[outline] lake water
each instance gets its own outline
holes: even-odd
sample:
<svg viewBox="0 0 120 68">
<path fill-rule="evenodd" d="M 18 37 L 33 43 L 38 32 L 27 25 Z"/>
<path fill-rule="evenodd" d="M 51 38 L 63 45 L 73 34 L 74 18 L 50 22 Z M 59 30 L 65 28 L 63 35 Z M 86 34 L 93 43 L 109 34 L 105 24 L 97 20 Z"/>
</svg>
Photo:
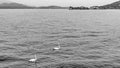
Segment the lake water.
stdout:
<svg viewBox="0 0 120 68">
<path fill-rule="evenodd" d="M 33 68 L 34 64 L 28 62 L 29 58 L 34 58 L 34 55 L 37 54 L 38 60 L 38 67 L 43 65 L 66 62 L 74 61 L 75 62 L 88 62 L 86 61 L 107 62 L 116 64 L 120 64 L 120 14 L 120 10 L 80 10 L 82 11 L 76 10 L 62 10 L 40 9 L 33 9 L 35 10 L 29 9 L 1 9 L 0 12 L 0 67 L 23 68 Z M 62 46 L 61 47 L 61 50 L 57 51 L 53 51 L 52 48 L 58 45 Z"/>
</svg>

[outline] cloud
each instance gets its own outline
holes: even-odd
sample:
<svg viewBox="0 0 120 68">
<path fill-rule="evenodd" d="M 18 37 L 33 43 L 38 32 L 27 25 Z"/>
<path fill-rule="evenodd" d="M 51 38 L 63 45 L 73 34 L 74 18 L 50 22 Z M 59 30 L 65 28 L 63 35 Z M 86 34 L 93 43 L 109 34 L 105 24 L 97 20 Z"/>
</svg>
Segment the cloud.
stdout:
<svg viewBox="0 0 120 68">
<path fill-rule="evenodd" d="M 0 0 L 0 3 L 10 3 L 12 1 L 8 0 Z"/>
</svg>

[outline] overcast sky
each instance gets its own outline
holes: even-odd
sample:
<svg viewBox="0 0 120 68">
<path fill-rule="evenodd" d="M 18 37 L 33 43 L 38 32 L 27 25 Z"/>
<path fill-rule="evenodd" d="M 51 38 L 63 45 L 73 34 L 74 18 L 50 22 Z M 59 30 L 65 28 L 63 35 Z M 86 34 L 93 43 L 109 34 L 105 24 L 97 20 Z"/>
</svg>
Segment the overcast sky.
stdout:
<svg viewBox="0 0 120 68">
<path fill-rule="evenodd" d="M 52 5 L 65 6 L 71 6 L 69 5 L 74 6 L 82 6 L 80 5 L 86 6 L 90 6 L 101 5 L 108 4 L 119 0 L 9 0 L 12 1 L 17 2 L 29 5 L 40 6 L 45 6 Z"/>
</svg>

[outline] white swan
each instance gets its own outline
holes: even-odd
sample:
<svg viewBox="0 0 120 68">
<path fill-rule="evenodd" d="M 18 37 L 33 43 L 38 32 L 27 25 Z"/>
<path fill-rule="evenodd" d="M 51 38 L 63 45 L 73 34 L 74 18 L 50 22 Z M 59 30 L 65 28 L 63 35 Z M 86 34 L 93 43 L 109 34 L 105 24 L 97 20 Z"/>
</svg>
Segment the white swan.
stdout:
<svg viewBox="0 0 120 68">
<path fill-rule="evenodd" d="M 52 49 L 54 50 L 60 50 L 61 48 L 60 44 L 59 42 L 57 46 Z"/>
<path fill-rule="evenodd" d="M 34 64 L 37 60 L 37 58 L 36 54 L 35 54 L 34 58 L 30 59 L 29 62 L 34 62 Z"/>
<path fill-rule="evenodd" d="M 60 50 L 61 47 L 59 46 L 55 47 L 54 46 L 53 50 Z"/>
</svg>

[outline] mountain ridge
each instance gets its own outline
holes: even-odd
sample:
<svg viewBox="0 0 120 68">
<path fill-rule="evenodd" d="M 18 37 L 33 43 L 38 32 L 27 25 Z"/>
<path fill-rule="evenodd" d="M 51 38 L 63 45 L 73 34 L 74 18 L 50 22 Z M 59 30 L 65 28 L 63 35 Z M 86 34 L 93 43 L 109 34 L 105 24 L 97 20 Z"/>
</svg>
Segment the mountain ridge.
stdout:
<svg viewBox="0 0 120 68">
<path fill-rule="evenodd" d="M 120 1 L 117 1 L 106 5 L 100 6 L 98 7 L 101 9 L 120 9 Z"/>
<path fill-rule="evenodd" d="M 19 9 L 32 8 L 36 8 L 34 6 L 30 6 L 19 3 L 14 2 L 7 0 L 3 1 L 0 1 L 0 9 Z"/>
<path fill-rule="evenodd" d="M 38 7 L 25 5 L 20 3 L 12 2 L 7 3 L 9 2 L 7 2 L 3 2 L 5 3 L 0 3 L 0 9 L 67 9 L 68 7 L 54 6 L 55 5 L 49 6 L 40 6 Z"/>
<path fill-rule="evenodd" d="M 43 6 L 37 7 L 40 9 L 68 9 L 68 7 L 64 7 L 52 5 L 50 6 Z"/>
</svg>

